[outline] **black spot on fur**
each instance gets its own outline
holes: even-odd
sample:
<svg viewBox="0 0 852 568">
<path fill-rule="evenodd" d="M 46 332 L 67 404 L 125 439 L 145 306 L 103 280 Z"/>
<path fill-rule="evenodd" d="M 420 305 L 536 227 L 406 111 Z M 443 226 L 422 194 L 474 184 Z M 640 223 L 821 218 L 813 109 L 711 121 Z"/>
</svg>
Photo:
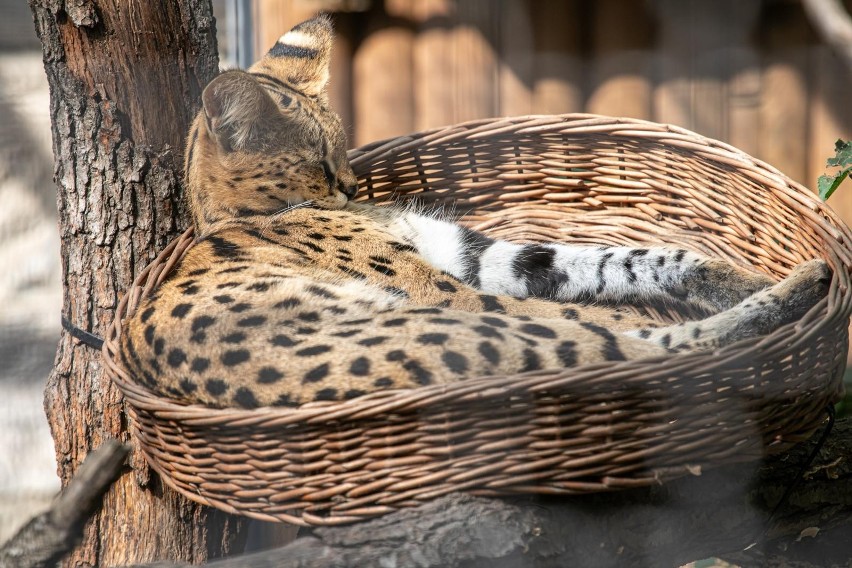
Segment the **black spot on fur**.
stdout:
<svg viewBox="0 0 852 568">
<path fill-rule="evenodd" d="M 217 396 L 224 394 L 228 389 L 228 385 L 224 381 L 220 379 L 210 379 L 205 382 L 205 389 L 208 393 L 212 395 Z"/>
<path fill-rule="evenodd" d="M 239 332 L 235 332 L 221 338 L 224 343 L 235 344 L 243 342 L 246 338 L 245 333 Z"/>
<path fill-rule="evenodd" d="M 386 354 L 386 360 L 389 361 L 394 362 L 406 360 L 408 357 L 404 350 L 392 350 Z"/>
<path fill-rule="evenodd" d="M 277 369 L 273 367 L 268 366 L 262 368 L 258 371 L 257 382 L 261 384 L 271 384 L 276 382 L 280 380 L 284 375 Z"/>
<path fill-rule="evenodd" d="M 612 361 L 619 361 L 627 359 L 619 348 L 617 340 L 614 334 L 609 330 L 603 327 L 590 322 L 581 322 L 581 325 L 586 329 L 598 335 L 604 340 L 603 353 L 605 360 Z"/>
<path fill-rule="evenodd" d="M 214 317 L 203 315 L 195 318 L 192 323 L 191 327 L 191 331 L 194 333 L 198 332 L 206 328 L 215 323 L 216 319 Z"/>
<path fill-rule="evenodd" d="M 289 394 L 285 393 L 280 395 L 279 395 L 278 399 L 272 403 L 272 406 L 279 407 L 294 407 L 300 405 L 292 400 Z"/>
<path fill-rule="evenodd" d="M 384 336 L 379 336 L 373 337 L 363 339 L 356 342 L 360 345 L 369 347 L 381 344 L 387 341 L 388 337 Z"/>
<path fill-rule="evenodd" d="M 527 278 L 528 282 L 534 282 L 541 279 L 544 274 L 552 269 L 556 251 L 550 248 L 540 245 L 525 245 L 516 255 L 512 262 L 511 268 L 513 275 L 517 278 Z"/>
<path fill-rule="evenodd" d="M 529 323 L 530 324 L 525 324 L 520 327 L 520 331 L 529 335 L 545 338 L 555 338 L 556 334 L 554 330 L 548 327 L 539 324 Z"/>
<path fill-rule="evenodd" d="M 337 390 L 333 388 L 325 388 L 316 392 L 315 397 L 315 401 L 332 401 L 337 400 L 338 396 L 337 394 Z"/>
<path fill-rule="evenodd" d="M 336 295 L 329 291 L 324 288 L 318 286 L 312 285 L 306 286 L 306 291 L 318 297 L 326 299 L 339 299 Z"/>
<path fill-rule="evenodd" d="M 556 347 L 556 354 L 563 366 L 567 367 L 571 367 L 577 364 L 577 358 L 576 343 L 573 341 L 563 341 Z"/>
<path fill-rule="evenodd" d="M 357 389 L 351 389 L 346 391 L 344 395 L 344 399 L 349 400 L 365 395 L 365 391 Z"/>
<path fill-rule="evenodd" d="M 252 284 L 246 288 L 250 291 L 260 292 L 264 292 L 269 289 L 270 285 L 269 283 L 261 282 Z"/>
<path fill-rule="evenodd" d="M 393 247 L 395 251 L 400 252 L 417 252 L 417 248 L 409 244 L 397 242 L 388 243 Z"/>
<path fill-rule="evenodd" d="M 375 271 L 390 277 L 396 276 L 396 271 L 389 267 L 381 264 L 375 263 L 369 263 L 369 266 L 375 270 Z"/>
<path fill-rule="evenodd" d="M 274 308 L 279 309 L 288 309 L 297 306 L 301 304 L 301 300 L 297 298 L 290 298 L 277 302 L 274 306 Z"/>
<path fill-rule="evenodd" d="M 241 327 L 256 327 L 264 324 L 267 320 L 266 316 L 256 315 L 252 316 L 238 320 L 237 325 Z"/>
<path fill-rule="evenodd" d="M 140 321 L 143 323 L 147 323 L 147 322 L 154 313 L 155 311 L 155 307 L 151 306 L 150 306 L 143 311 L 140 317 Z"/>
<path fill-rule="evenodd" d="M 430 318 L 428 321 L 431 323 L 439 325 L 456 325 L 462 323 L 461 321 L 456 319 L 450 318 Z"/>
<path fill-rule="evenodd" d="M 681 262 L 686 254 L 688 252 L 687 251 L 683 249 L 679 249 L 676 253 L 674 258 L 675 262 Z"/>
<path fill-rule="evenodd" d="M 385 327 L 398 327 L 404 325 L 409 321 L 405 318 L 395 318 L 393 319 L 387 320 L 381 324 Z"/>
<path fill-rule="evenodd" d="M 293 340 L 287 336 L 282 334 L 275 335 L 270 341 L 273 345 L 280 347 L 291 347 L 296 345 L 300 342 Z"/>
<path fill-rule="evenodd" d="M 503 340 L 504 336 L 498 331 L 494 328 L 490 326 L 483 325 L 472 327 L 473 331 L 483 337 L 489 338 L 493 338 Z"/>
<path fill-rule="evenodd" d="M 317 232 L 312 232 L 307 235 L 307 237 L 316 240 L 324 240 L 326 236 L 322 234 Z"/>
<path fill-rule="evenodd" d="M 502 319 L 490 316 L 484 316 L 480 318 L 483 323 L 490 326 L 500 328 L 505 328 L 509 325 L 504 321 Z"/>
<path fill-rule="evenodd" d="M 639 337 L 643 339 L 647 339 L 651 334 L 651 330 L 649 329 L 641 329 L 639 332 Z"/>
<path fill-rule="evenodd" d="M 666 334 L 661 337 L 660 341 L 662 345 L 662 346 L 667 348 L 670 347 L 671 343 L 671 339 L 672 339 L 670 334 Z"/>
<path fill-rule="evenodd" d="M 352 240 L 352 236 L 348 235 L 335 235 L 334 238 L 335 239 L 342 242 L 347 242 Z"/>
<path fill-rule="evenodd" d="M 154 342 L 153 346 L 155 355 L 159 356 L 163 353 L 165 345 L 165 341 L 163 337 L 157 338 Z"/>
<path fill-rule="evenodd" d="M 197 357 L 192 360 L 191 366 L 191 370 L 197 373 L 203 373 L 209 366 L 210 360 L 206 358 Z"/>
<path fill-rule="evenodd" d="M 394 384 L 392 379 L 388 377 L 382 377 L 377 379 L 373 383 L 373 385 L 378 388 L 386 388 L 390 387 Z"/>
<path fill-rule="evenodd" d="M 236 392 L 233 397 L 234 402 L 240 407 L 250 409 L 257 408 L 259 404 L 252 391 L 245 387 L 240 387 Z"/>
<path fill-rule="evenodd" d="M 298 314 L 297 317 L 299 320 L 307 322 L 315 322 L 319 321 L 320 317 L 318 312 L 313 311 L 311 312 L 303 312 Z"/>
<path fill-rule="evenodd" d="M 603 254 L 598 263 L 597 271 L 598 285 L 596 290 L 596 294 L 601 294 L 606 286 L 606 282 L 604 278 L 604 270 L 606 265 L 609 260 L 613 255 L 613 252 Z"/>
<path fill-rule="evenodd" d="M 358 334 L 363 330 L 360 329 L 351 329 L 353 330 L 348 330 L 336 332 L 329 334 L 334 337 L 346 338 L 351 337 Z"/>
<path fill-rule="evenodd" d="M 343 265 L 337 265 L 337 268 L 349 276 L 356 279 L 367 279 L 366 275 L 361 272 Z"/>
<path fill-rule="evenodd" d="M 224 259 L 236 259 L 242 257 L 243 253 L 239 247 L 234 243 L 216 235 L 213 235 L 206 238 L 205 240 L 210 243 L 214 255 Z"/>
<path fill-rule="evenodd" d="M 466 372 L 468 368 L 468 362 L 466 357 L 460 353 L 453 351 L 446 351 L 442 354 L 441 358 L 446 367 L 452 372 L 458 374 L 462 374 Z"/>
<path fill-rule="evenodd" d="M 144 331 L 144 339 L 148 345 L 152 345 L 154 340 L 155 330 L 155 326 L 148 324 Z"/>
<path fill-rule="evenodd" d="M 441 345 L 446 342 L 449 338 L 448 334 L 440 333 L 427 333 L 421 335 L 417 337 L 417 341 L 422 344 L 427 345 Z"/>
<path fill-rule="evenodd" d="M 703 331 L 698 327 L 694 327 L 692 332 L 692 336 L 694 339 L 698 339 Z"/>
<path fill-rule="evenodd" d="M 357 376 L 365 376 L 369 374 L 371 365 L 369 360 L 365 357 L 359 357 L 352 362 L 349 369 L 350 373 Z"/>
<path fill-rule="evenodd" d="M 565 308 L 562 312 L 562 316 L 566 319 L 570 320 L 574 320 L 578 319 L 579 315 L 576 309 L 570 308 Z"/>
<path fill-rule="evenodd" d="M 187 357 L 185 352 L 178 348 L 172 348 L 167 357 L 167 363 L 173 368 L 177 368 L 186 361 Z"/>
<path fill-rule="evenodd" d="M 306 357 L 313 356 L 329 352 L 333 348 L 329 345 L 317 345 L 304 348 L 295 352 L 295 355 L 301 357 Z"/>
<path fill-rule="evenodd" d="M 541 364 L 540 359 L 537 353 L 533 350 L 529 348 L 525 348 L 523 352 L 523 366 L 520 372 L 525 372 L 530 371 L 537 370 L 541 368 Z"/>
<path fill-rule="evenodd" d="M 329 363 L 325 363 L 310 370 L 304 375 L 302 383 L 312 383 L 320 381 L 327 377 L 329 373 Z"/>
<path fill-rule="evenodd" d="M 192 393 L 196 391 L 198 387 L 196 383 L 192 381 L 187 378 L 183 378 L 179 383 L 180 388 L 186 393 Z"/>
<path fill-rule="evenodd" d="M 457 292 L 457 288 L 450 282 L 446 280 L 443 280 L 436 282 L 436 287 L 441 291 L 446 292 L 453 293 Z"/>
<path fill-rule="evenodd" d="M 403 368 L 409 372 L 415 382 L 419 385 L 424 386 L 430 384 L 432 381 L 432 373 L 423 367 L 418 361 L 410 360 L 403 363 Z"/>
<path fill-rule="evenodd" d="M 230 303 L 234 301 L 233 297 L 229 295 L 218 295 L 213 297 L 213 298 L 216 302 L 221 304 Z"/>
<path fill-rule="evenodd" d="M 221 361 L 225 366 L 235 366 L 250 360 L 250 352 L 245 349 L 238 349 L 236 350 L 229 350 L 222 354 Z"/>
<path fill-rule="evenodd" d="M 431 307 L 425 308 L 415 308 L 407 310 L 405 313 L 412 314 L 438 314 L 442 313 L 442 309 Z"/>
<path fill-rule="evenodd" d="M 478 351 L 487 362 L 493 365 L 499 364 L 500 360 L 500 353 L 489 341 L 484 341 L 478 344 Z"/>
<path fill-rule="evenodd" d="M 325 252 L 325 249 L 309 241 L 298 241 L 298 243 L 309 248 L 314 251 L 318 253 L 322 253 Z"/>
<path fill-rule="evenodd" d="M 505 308 L 498 300 L 495 296 L 491 295 L 480 295 L 479 298 L 482 303 L 483 310 L 487 312 L 505 312 Z"/>
</svg>

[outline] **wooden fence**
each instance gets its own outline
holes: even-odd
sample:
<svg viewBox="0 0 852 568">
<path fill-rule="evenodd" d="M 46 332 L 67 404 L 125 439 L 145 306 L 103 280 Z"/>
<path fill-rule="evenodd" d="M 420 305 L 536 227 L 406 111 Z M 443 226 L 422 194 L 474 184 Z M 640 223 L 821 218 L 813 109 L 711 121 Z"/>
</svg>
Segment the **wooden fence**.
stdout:
<svg viewBox="0 0 852 568">
<path fill-rule="evenodd" d="M 679 125 L 730 143 L 770 163 L 807 186 L 813 188 L 838 137 L 852 137 L 852 73 L 820 40 L 796 0 L 254 0 L 255 51 L 262 54 L 287 28 L 321 10 L 333 12 L 338 36 L 332 76 L 332 102 L 349 126 L 353 146 L 413 131 L 483 117 L 537 113 L 587 112 L 640 118 Z M 852 189 L 846 187 L 830 200 L 831 205 L 852 225 Z"/>
</svg>

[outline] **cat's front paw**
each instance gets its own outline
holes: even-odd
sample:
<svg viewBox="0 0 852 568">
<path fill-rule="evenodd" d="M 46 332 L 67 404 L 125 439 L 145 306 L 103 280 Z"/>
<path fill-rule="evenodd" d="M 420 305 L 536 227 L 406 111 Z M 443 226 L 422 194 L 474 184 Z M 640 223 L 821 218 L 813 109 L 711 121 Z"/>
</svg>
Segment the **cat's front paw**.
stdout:
<svg viewBox="0 0 852 568">
<path fill-rule="evenodd" d="M 774 280 L 766 275 L 750 271 L 721 260 L 713 259 L 708 259 L 697 265 L 684 276 L 683 284 L 686 294 L 686 301 L 714 312 L 720 312 L 733 307 L 750 296 L 775 284 Z"/>
<path fill-rule="evenodd" d="M 802 263 L 793 270 L 790 275 L 779 283 L 771 290 L 773 298 L 777 298 L 782 315 L 782 323 L 788 323 L 799 319 L 816 304 L 827 295 L 833 273 L 825 261 L 817 259 Z"/>
</svg>

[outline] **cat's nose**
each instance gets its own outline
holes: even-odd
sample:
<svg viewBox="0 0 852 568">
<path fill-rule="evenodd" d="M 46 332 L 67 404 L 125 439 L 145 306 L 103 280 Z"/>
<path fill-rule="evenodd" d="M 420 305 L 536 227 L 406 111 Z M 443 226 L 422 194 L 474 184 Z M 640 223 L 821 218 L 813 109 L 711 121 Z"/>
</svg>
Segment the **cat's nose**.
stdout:
<svg viewBox="0 0 852 568">
<path fill-rule="evenodd" d="M 350 200 L 355 196 L 358 190 L 358 184 L 347 184 L 339 181 L 338 186 L 339 190 Z"/>
</svg>

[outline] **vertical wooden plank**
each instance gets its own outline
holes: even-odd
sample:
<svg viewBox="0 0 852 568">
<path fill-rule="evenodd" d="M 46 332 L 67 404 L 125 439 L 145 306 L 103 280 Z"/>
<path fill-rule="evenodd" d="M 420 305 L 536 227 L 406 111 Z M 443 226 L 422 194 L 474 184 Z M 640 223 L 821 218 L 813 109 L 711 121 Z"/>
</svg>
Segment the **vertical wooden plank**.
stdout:
<svg viewBox="0 0 852 568">
<path fill-rule="evenodd" d="M 583 109 L 583 74 L 584 64 L 581 56 L 582 40 L 582 11 L 580 0 L 536 0 L 532 13 L 533 26 L 535 31 L 534 44 L 535 53 L 533 71 L 534 83 L 532 109 L 535 113 L 557 113 L 578 112 Z"/>
<path fill-rule="evenodd" d="M 413 47 L 415 128 L 419 130 L 455 122 L 453 76 L 453 52 L 450 43 L 452 36 L 451 26 L 454 20 L 452 5 L 449 0 L 410 0 L 412 4 L 412 12 L 418 25 L 418 30 Z"/>
<path fill-rule="evenodd" d="M 498 107 L 498 90 L 497 86 L 499 65 L 495 46 L 499 40 L 498 28 L 500 3 L 489 0 L 466 0 L 457 4 L 457 22 L 452 32 L 453 58 L 453 69 L 455 90 L 454 103 L 456 107 L 456 122 L 496 116 Z"/>
<path fill-rule="evenodd" d="M 532 17 L 533 3 L 529 0 L 503 0 L 497 15 L 500 34 L 499 39 L 498 103 L 497 114 L 505 116 L 513 116 L 529 114 L 533 108 L 533 62 L 534 36 Z"/>
<path fill-rule="evenodd" d="M 809 186 L 807 161 L 808 157 L 808 109 L 810 105 L 808 87 L 808 43 L 814 39 L 809 34 L 809 28 L 800 4 L 787 3 L 771 3 L 764 12 L 762 46 L 764 63 L 761 96 L 758 157 L 775 166 L 795 180 Z"/>
<path fill-rule="evenodd" d="M 358 48 L 353 60 L 354 90 L 355 146 L 362 145 L 371 141 L 407 133 L 414 130 L 413 57 L 414 34 L 412 30 L 383 19 L 375 24 Z"/>
<path fill-rule="evenodd" d="M 755 74 L 758 61 L 755 51 L 749 46 L 749 34 L 760 10 L 760 0 L 717 0 L 713 2 L 698 0 L 654 0 L 650 3 L 660 22 L 660 38 L 657 58 L 660 80 L 654 95 L 654 108 L 655 120 L 674 123 L 690 128 L 704 135 L 721 140 L 729 140 L 732 132 L 731 106 L 740 106 L 733 114 L 746 124 L 736 126 L 735 136 L 739 136 L 742 144 L 751 145 L 750 131 L 756 130 L 756 98 L 759 87 L 759 75 Z M 749 108 L 747 113 L 742 113 L 742 108 Z"/>
<path fill-rule="evenodd" d="M 591 28 L 592 56 L 590 63 L 590 88 L 586 108 L 588 112 L 600 114 L 648 119 L 651 115 L 651 103 L 653 88 L 651 77 L 652 73 L 651 49 L 652 43 L 652 20 L 645 3 L 632 0 L 599 0 L 593 4 Z"/>
</svg>

